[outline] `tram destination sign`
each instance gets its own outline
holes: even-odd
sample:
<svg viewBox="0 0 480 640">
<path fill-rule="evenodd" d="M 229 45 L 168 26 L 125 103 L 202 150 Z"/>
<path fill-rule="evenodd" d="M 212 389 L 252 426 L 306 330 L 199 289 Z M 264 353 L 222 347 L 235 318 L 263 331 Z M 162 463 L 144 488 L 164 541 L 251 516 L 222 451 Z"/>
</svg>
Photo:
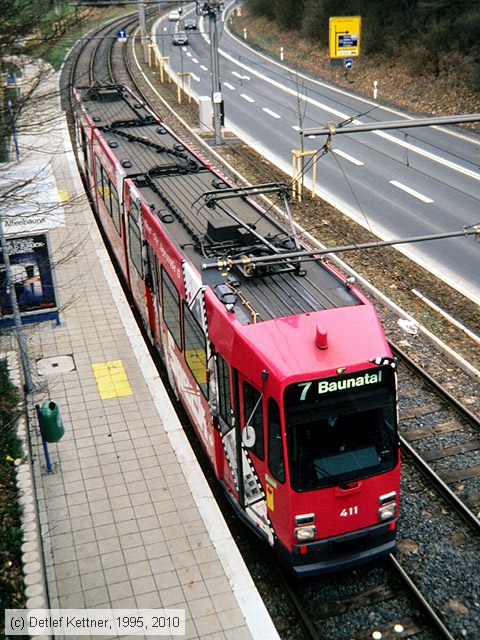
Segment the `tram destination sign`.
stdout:
<svg viewBox="0 0 480 640">
<path fill-rule="evenodd" d="M 369 387 L 381 383 L 383 378 L 383 368 L 370 371 L 346 377 L 345 376 L 304 382 L 289 386 L 291 390 L 295 389 L 296 401 L 298 402 L 313 401 L 320 396 L 327 394 L 344 391 L 357 388 Z"/>
</svg>

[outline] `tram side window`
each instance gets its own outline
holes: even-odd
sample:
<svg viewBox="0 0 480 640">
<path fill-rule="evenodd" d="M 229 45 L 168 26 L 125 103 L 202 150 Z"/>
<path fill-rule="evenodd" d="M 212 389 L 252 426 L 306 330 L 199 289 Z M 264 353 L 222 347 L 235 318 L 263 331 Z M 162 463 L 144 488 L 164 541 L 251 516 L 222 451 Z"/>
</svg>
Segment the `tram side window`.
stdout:
<svg viewBox="0 0 480 640">
<path fill-rule="evenodd" d="M 95 169 L 97 190 L 103 201 L 113 221 L 118 232 L 120 233 L 120 216 L 118 194 L 116 188 L 109 178 L 106 172 L 97 157 L 95 157 Z"/>
<path fill-rule="evenodd" d="M 218 399 L 218 404 L 219 414 L 225 424 L 231 427 L 232 425 L 232 418 L 231 409 L 232 405 L 230 387 L 230 374 L 228 365 L 221 355 L 216 354 L 217 373 L 219 394 Z"/>
<path fill-rule="evenodd" d="M 184 327 L 184 349 L 185 359 L 192 373 L 201 389 L 204 396 L 208 398 L 206 341 L 205 334 L 185 302 L 183 307 Z"/>
<path fill-rule="evenodd" d="M 94 159 L 95 173 L 95 177 L 97 190 L 102 197 L 102 172 L 101 165 L 99 161 L 97 156 L 95 156 Z"/>
<path fill-rule="evenodd" d="M 142 252 L 142 247 L 141 234 L 139 226 L 132 214 L 129 211 L 128 220 L 129 233 L 128 235 L 129 255 L 137 271 L 141 277 L 143 277 Z"/>
<path fill-rule="evenodd" d="M 88 142 L 86 134 L 83 128 L 83 127 L 80 126 L 81 145 L 82 149 L 83 156 L 85 164 L 85 168 L 88 173 L 90 169 L 89 165 Z"/>
<path fill-rule="evenodd" d="M 245 421 L 249 421 L 250 426 L 254 428 L 256 436 L 254 446 L 248 450 L 263 461 L 264 458 L 264 445 L 263 422 L 263 409 L 261 395 L 257 390 L 248 383 L 244 381 L 243 387 L 244 417 Z"/>
<path fill-rule="evenodd" d="M 118 195 L 116 188 L 112 185 L 110 192 L 111 202 L 111 213 L 113 221 L 117 230 L 119 234 L 121 233 L 120 218 L 120 209 Z"/>
<path fill-rule="evenodd" d="M 178 348 L 181 349 L 181 335 L 180 296 L 173 282 L 164 269 L 162 267 L 162 285 L 163 317 L 166 325 L 174 339 Z"/>
<path fill-rule="evenodd" d="M 280 414 L 278 405 L 274 399 L 270 398 L 268 402 L 268 462 L 270 471 L 275 478 L 281 482 L 285 482 L 285 472 L 283 452 L 283 447 L 281 433 Z"/>
</svg>

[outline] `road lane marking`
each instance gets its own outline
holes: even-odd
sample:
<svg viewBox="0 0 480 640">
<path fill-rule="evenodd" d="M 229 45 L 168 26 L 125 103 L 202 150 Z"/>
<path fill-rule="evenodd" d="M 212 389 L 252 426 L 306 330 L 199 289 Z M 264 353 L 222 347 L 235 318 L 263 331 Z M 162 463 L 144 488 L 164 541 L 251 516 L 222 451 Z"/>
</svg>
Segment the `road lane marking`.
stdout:
<svg viewBox="0 0 480 640">
<path fill-rule="evenodd" d="M 333 86 L 312 78 L 301 73 L 295 69 L 295 76 L 311 82 L 317 85 L 344 96 L 346 96 L 350 99 L 352 98 L 386 112 L 392 113 L 409 121 L 415 118 L 395 109 L 384 106 L 380 106 L 376 101 L 358 96 L 347 91 Z M 270 63 L 292 73 L 292 69 L 284 64 L 274 60 L 267 56 L 262 54 L 258 51 L 252 49 L 244 42 L 235 36 L 227 27 L 226 31 L 231 38 L 257 56 L 266 60 Z M 473 139 L 465 135 L 455 131 L 449 130 L 444 127 L 438 126 L 433 126 L 433 128 L 443 133 L 463 140 L 476 145 L 480 145 L 480 140 Z M 354 120 L 353 123 L 359 123 Z"/>
<path fill-rule="evenodd" d="M 199 60 L 196 58 L 192 58 L 192 62 L 195 64 L 199 64 Z"/>
<path fill-rule="evenodd" d="M 205 71 L 208 71 L 208 68 L 204 65 L 200 65 L 200 68 Z"/>
<path fill-rule="evenodd" d="M 358 166 L 363 166 L 364 164 L 363 162 L 357 159 L 343 151 L 339 149 L 333 149 L 333 153 L 337 154 L 338 155 L 352 163 Z"/>
<path fill-rule="evenodd" d="M 232 71 L 231 74 L 235 76 L 242 80 L 249 80 L 251 79 L 250 76 L 241 74 L 236 71 Z"/>
<path fill-rule="evenodd" d="M 272 117 L 276 119 L 280 119 L 282 117 L 271 110 L 267 108 L 262 108 L 263 111 Z"/>
<path fill-rule="evenodd" d="M 251 103 L 254 103 L 255 101 L 254 99 L 245 94 L 241 94 L 241 97 L 247 101 Z"/>
<path fill-rule="evenodd" d="M 415 197 L 420 200 L 426 203 L 433 203 L 434 201 L 426 196 L 423 195 L 402 183 L 395 180 L 391 180 L 390 183 L 391 184 Z"/>
<path fill-rule="evenodd" d="M 293 125 L 291 128 L 296 131 L 299 132 L 297 131 L 301 131 L 301 127 L 297 125 Z"/>
<path fill-rule="evenodd" d="M 310 104 L 337 117 L 342 121 L 348 119 L 350 116 L 338 110 L 328 106 L 316 100 L 303 95 L 277 81 L 272 79 L 261 73 L 242 63 L 220 48 L 219 53 L 232 63 L 245 70 L 275 87 L 289 94 L 301 99 Z M 469 169 L 434 154 L 419 147 L 398 139 L 390 134 L 380 130 L 374 130 L 373 133 L 390 141 L 417 154 L 455 171 L 474 179 L 480 181 L 480 173 Z M 356 118 L 352 121 L 357 125 L 363 122 Z M 231 73 L 238 75 L 236 71 Z"/>
<path fill-rule="evenodd" d="M 422 149 L 404 141 L 398 139 L 393 136 L 392 135 L 380 130 L 373 130 L 373 133 L 391 142 L 431 160 L 458 172 L 477 180 L 480 180 L 480 173 L 478 173 L 463 167 L 423 149 Z"/>
<path fill-rule="evenodd" d="M 226 87 L 231 90 L 235 90 L 235 87 L 229 83 L 228 82 L 224 82 L 223 86 Z"/>
<path fill-rule="evenodd" d="M 195 81 L 200 82 L 200 77 L 193 73 L 191 73 L 191 76 Z"/>
</svg>

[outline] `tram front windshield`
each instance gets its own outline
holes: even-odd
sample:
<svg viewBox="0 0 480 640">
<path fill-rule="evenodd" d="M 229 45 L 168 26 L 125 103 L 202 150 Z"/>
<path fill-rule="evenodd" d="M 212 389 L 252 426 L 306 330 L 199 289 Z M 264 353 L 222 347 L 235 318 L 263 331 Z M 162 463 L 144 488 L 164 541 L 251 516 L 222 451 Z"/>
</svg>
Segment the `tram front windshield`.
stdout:
<svg viewBox="0 0 480 640">
<path fill-rule="evenodd" d="M 395 395 L 393 373 L 386 368 L 371 374 L 359 374 L 313 381 L 290 385 L 285 391 L 285 411 L 289 468 L 292 487 L 298 491 L 303 491 L 343 485 L 393 469 L 397 465 L 398 453 L 398 440 L 396 424 Z"/>
</svg>

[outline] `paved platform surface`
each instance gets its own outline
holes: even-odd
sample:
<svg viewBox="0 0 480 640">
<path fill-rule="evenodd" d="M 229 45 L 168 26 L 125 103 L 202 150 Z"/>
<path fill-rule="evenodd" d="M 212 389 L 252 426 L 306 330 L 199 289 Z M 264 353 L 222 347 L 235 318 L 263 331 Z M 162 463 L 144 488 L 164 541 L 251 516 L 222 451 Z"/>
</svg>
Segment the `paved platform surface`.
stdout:
<svg viewBox="0 0 480 640">
<path fill-rule="evenodd" d="M 35 133 L 35 152 L 28 152 L 29 159 L 51 165 L 58 205 L 50 214 L 57 220 L 49 232 L 61 323 L 43 322 L 25 328 L 35 388 L 29 403 L 30 428 L 33 438 L 33 466 L 36 485 L 50 608 L 170 608 L 186 610 L 186 638 L 221 639 L 278 638 L 277 633 L 204 479 L 145 346 L 106 253 L 77 172 L 56 91 L 57 78 L 53 76 L 42 84 L 43 127 Z M 54 472 L 48 474 L 38 432 L 34 405 L 50 400 L 58 404 L 66 431 L 59 444 L 48 445 Z M 34 139 L 24 138 L 25 149 Z"/>
</svg>

